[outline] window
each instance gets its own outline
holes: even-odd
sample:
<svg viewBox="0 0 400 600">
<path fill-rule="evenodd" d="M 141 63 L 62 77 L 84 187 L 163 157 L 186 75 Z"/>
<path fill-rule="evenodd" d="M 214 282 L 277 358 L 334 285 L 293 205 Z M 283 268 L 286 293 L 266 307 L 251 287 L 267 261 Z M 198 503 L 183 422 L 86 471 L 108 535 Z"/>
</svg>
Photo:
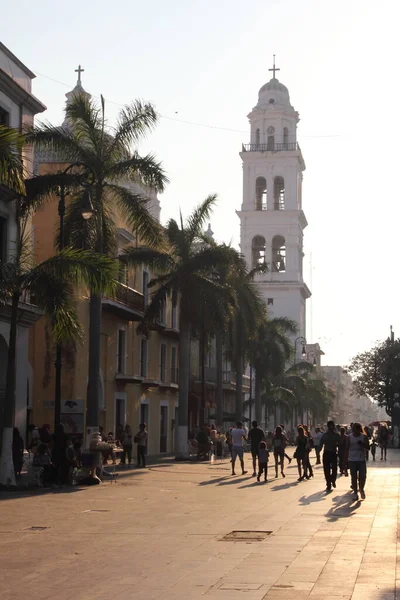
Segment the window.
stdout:
<svg viewBox="0 0 400 600">
<path fill-rule="evenodd" d="M 270 151 L 274 151 L 275 147 L 275 139 L 273 135 L 269 135 L 271 136 L 268 136 L 267 145 L 267 150 Z"/>
<path fill-rule="evenodd" d="M 267 210 L 267 185 L 265 177 L 257 177 L 256 182 L 256 197 L 255 202 L 256 210 Z"/>
<path fill-rule="evenodd" d="M 273 238 L 272 243 L 272 271 L 282 273 L 286 271 L 286 253 L 285 238 L 282 236 L 278 235 Z"/>
<path fill-rule="evenodd" d="M 147 377 L 148 363 L 148 341 L 146 338 L 142 338 L 141 343 L 141 356 L 140 375 L 143 377 Z"/>
<path fill-rule="evenodd" d="M 160 317 L 159 319 L 161 324 L 165 325 L 166 323 L 166 301 L 164 300 L 161 307 L 160 312 Z"/>
<path fill-rule="evenodd" d="M 124 262 L 120 259 L 119 258 L 120 265 L 119 263 L 119 268 L 118 281 L 123 284 L 127 286 L 128 286 L 128 268 L 125 262 Z"/>
<path fill-rule="evenodd" d="M 171 308 L 171 328 L 173 329 L 177 329 L 177 305 L 174 301 Z"/>
<path fill-rule="evenodd" d="M 9 114 L 6 110 L 1 107 L 0 108 L 0 125 L 7 126 L 9 126 Z"/>
<path fill-rule="evenodd" d="M 177 348 L 172 346 L 171 351 L 171 383 L 177 384 L 178 382 L 177 358 Z"/>
<path fill-rule="evenodd" d="M 252 243 L 252 264 L 253 268 L 266 262 L 266 242 L 264 236 L 254 236 Z"/>
<path fill-rule="evenodd" d="M 285 210 L 285 194 L 284 179 L 280 176 L 274 178 L 274 210 Z"/>
<path fill-rule="evenodd" d="M 118 329 L 117 352 L 117 373 L 125 373 L 126 353 L 126 332 L 122 329 Z"/>
<path fill-rule="evenodd" d="M 273 306 L 274 301 L 273 298 L 268 298 L 267 301 L 267 306 Z"/>
<path fill-rule="evenodd" d="M 166 344 L 162 343 L 160 347 L 160 379 L 162 382 L 166 381 L 166 361 L 167 349 Z"/>
<path fill-rule="evenodd" d="M 144 303 L 145 307 L 147 307 L 149 302 L 149 291 L 148 287 L 149 281 L 149 274 L 147 271 L 143 271 L 142 280 L 142 292 L 144 296 Z"/>
<path fill-rule="evenodd" d="M 255 143 L 256 147 L 259 147 L 260 143 L 260 129 L 257 128 L 256 130 L 255 137 Z"/>
<path fill-rule="evenodd" d="M 283 146 L 286 151 L 288 148 L 289 136 L 289 132 L 287 127 L 284 127 L 283 130 Z"/>
<path fill-rule="evenodd" d="M 7 219 L 2 217 L 0 217 L 0 263 L 6 261 L 7 259 Z"/>
</svg>

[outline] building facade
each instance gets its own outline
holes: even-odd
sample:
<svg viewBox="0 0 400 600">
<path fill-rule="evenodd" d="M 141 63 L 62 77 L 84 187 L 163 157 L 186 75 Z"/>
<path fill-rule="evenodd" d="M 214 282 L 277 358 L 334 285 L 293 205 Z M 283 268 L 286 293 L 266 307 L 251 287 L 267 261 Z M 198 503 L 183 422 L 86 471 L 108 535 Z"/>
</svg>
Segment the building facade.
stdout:
<svg viewBox="0 0 400 600">
<path fill-rule="evenodd" d="M 298 324 L 298 335 L 305 336 L 306 326 L 306 300 L 311 294 L 303 279 L 303 232 L 307 223 L 302 207 L 302 183 L 305 164 L 297 139 L 297 124 L 300 117 L 291 104 L 288 90 L 275 76 L 275 65 L 272 79 L 260 88 L 257 103 L 248 116 L 250 124 L 250 143 L 243 145 L 240 155 L 243 163 L 243 199 L 241 210 L 237 213 L 240 219 L 240 238 L 241 250 L 250 268 L 266 263 L 267 271 L 256 275 L 255 279 L 264 298 L 271 316 L 290 318 Z"/>
<path fill-rule="evenodd" d="M 178 403 L 178 352 L 179 328 L 177 307 L 167 304 L 156 327 L 145 337 L 138 333 L 137 326 L 142 318 L 149 299 L 148 284 L 152 274 L 144 268 L 122 270 L 120 284 L 115 297 L 102 298 L 100 423 L 106 432 L 116 432 L 118 426 L 128 424 L 136 431 L 140 423 L 145 422 L 149 430 L 148 451 L 152 455 L 173 451 L 175 442 L 175 426 Z M 35 375 L 33 386 L 33 423 L 40 425 L 46 423 L 54 425 L 54 404 L 55 374 L 54 370 L 55 348 L 45 324 L 42 320 L 34 326 L 31 332 L 29 350 L 32 367 Z M 62 394 L 61 410 L 63 423 L 68 433 L 82 435 L 85 427 L 86 399 L 88 376 L 88 343 L 75 349 L 63 346 Z M 41 261 L 55 253 L 55 239 L 58 223 L 58 198 L 54 197 L 35 214 L 33 220 L 36 260 Z M 47 152 L 36 156 L 36 171 L 41 174 L 62 171 L 68 164 L 60 161 L 60 156 Z M 116 214 L 118 254 L 127 246 L 141 243 L 122 219 Z M 87 338 L 89 323 L 89 298 L 82 289 L 78 299 L 79 316 Z M 153 191 L 150 195 L 149 209 L 158 220 L 160 215 L 160 202 Z M 79 77 L 76 88 L 67 94 L 67 103 L 76 92 L 85 93 Z"/>
<path fill-rule="evenodd" d="M 35 115 L 44 111 L 46 107 L 32 94 L 32 81 L 36 76 L 7 47 L 0 43 L 0 124 L 21 131 L 25 128 L 33 125 Z M 25 437 L 27 422 L 29 422 L 32 399 L 31 391 L 32 385 L 32 370 L 28 358 L 28 334 L 29 328 L 40 316 L 39 311 L 26 298 L 25 302 L 20 302 L 21 311 L 18 326 L 16 361 L 16 397 L 15 424 Z M 4 186 L 0 186 L 0 263 L 12 260 L 15 251 L 17 238 L 16 208 L 13 193 Z M 7 358 L 10 323 L 10 313 L 9 306 L 0 307 L 0 417 L 2 412 L 6 380 Z M 23 157 L 25 175 L 28 176 L 32 173 L 33 153 L 31 148 L 25 147 Z"/>
</svg>

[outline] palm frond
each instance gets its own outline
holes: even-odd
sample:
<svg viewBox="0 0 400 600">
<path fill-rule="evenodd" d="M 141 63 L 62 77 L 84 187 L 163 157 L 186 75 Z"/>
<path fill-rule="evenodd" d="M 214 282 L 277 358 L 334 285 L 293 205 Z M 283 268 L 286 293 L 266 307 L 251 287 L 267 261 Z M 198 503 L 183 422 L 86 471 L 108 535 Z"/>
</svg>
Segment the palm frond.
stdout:
<svg viewBox="0 0 400 600">
<path fill-rule="evenodd" d="M 106 175 L 110 180 L 127 179 L 131 182 L 133 182 L 142 187 L 146 187 L 160 192 L 164 191 L 166 184 L 170 182 L 161 165 L 151 153 L 142 157 L 136 152 L 130 157 L 125 160 L 113 163 L 106 171 Z"/>
<path fill-rule="evenodd" d="M 26 194 L 21 204 L 22 214 L 32 213 L 38 210 L 45 201 L 53 200 L 54 195 L 58 196 L 60 192 L 61 187 L 64 186 L 66 190 L 76 189 L 81 185 L 82 175 L 75 173 L 64 174 L 60 173 L 49 173 L 29 178 L 25 180 Z"/>
<path fill-rule="evenodd" d="M 120 257 L 130 266 L 135 267 L 145 264 L 155 273 L 160 274 L 168 274 L 175 268 L 175 262 L 173 256 L 155 249 L 143 247 L 129 247 L 124 249 L 123 253 Z"/>
<path fill-rule="evenodd" d="M 95 101 L 84 94 L 79 93 L 74 95 L 71 101 L 67 105 L 65 110 L 66 118 L 72 129 L 75 138 L 83 145 L 92 149 L 95 155 L 100 158 L 103 154 L 103 148 L 102 148 L 104 124 L 103 119 L 104 118 L 103 111 L 96 105 Z"/>
<path fill-rule="evenodd" d="M 19 281 L 20 271 L 17 262 L 13 261 L 8 262 L 0 262 L 0 306 L 3 306 L 8 303 L 11 299 L 13 292 L 18 289 L 19 285 Z"/>
<path fill-rule="evenodd" d="M 58 155 L 61 163 L 66 163 L 81 162 L 89 166 L 95 162 L 93 154 L 88 146 L 81 144 L 79 139 L 75 136 L 71 130 L 61 126 L 54 126 L 47 122 L 38 122 L 34 127 L 26 129 L 25 136 L 27 143 L 33 144 L 35 151 L 52 151 Z"/>
<path fill-rule="evenodd" d="M 23 179 L 23 171 L 22 150 L 24 143 L 24 136 L 20 134 L 17 130 L 1 125 L 0 126 L 0 184 L 8 187 L 18 194 L 24 194 L 25 191 Z"/>
<path fill-rule="evenodd" d="M 217 199 L 217 195 L 213 194 L 208 196 L 190 215 L 187 220 L 186 228 L 188 237 L 191 242 L 197 238 L 202 235 L 206 221 L 211 217 L 212 211 L 216 203 Z"/>
<path fill-rule="evenodd" d="M 160 224 L 149 212 L 147 207 L 148 199 L 139 194 L 134 193 L 125 187 L 116 184 L 107 186 L 107 193 L 111 195 L 118 206 L 123 216 L 132 230 L 142 241 L 150 246 L 159 246 L 163 239 L 163 231 Z"/>
<path fill-rule="evenodd" d="M 116 148 L 120 147 L 125 148 L 139 141 L 149 133 L 156 126 L 158 119 L 157 114 L 152 104 L 143 102 L 137 99 L 129 105 L 124 106 L 119 113 L 116 126 L 113 133 L 113 140 L 111 152 Z"/>
</svg>

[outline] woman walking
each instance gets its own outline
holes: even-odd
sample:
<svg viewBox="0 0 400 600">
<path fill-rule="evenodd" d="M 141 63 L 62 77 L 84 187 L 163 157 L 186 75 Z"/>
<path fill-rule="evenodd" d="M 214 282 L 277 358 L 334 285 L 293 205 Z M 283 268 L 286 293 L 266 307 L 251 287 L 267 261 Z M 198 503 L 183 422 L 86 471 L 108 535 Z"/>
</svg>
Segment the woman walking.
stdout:
<svg viewBox="0 0 400 600">
<path fill-rule="evenodd" d="M 340 440 L 338 448 L 339 463 L 340 475 L 348 476 L 347 466 L 345 461 L 346 453 L 346 442 L 347 438 L 346 434 L 346 430 L 343 426 L 340 429 Z"/>
<path fill-rule="evenodd" d="M 281 465 L 281 475 L 285 479 L 284 468 L 285 449 L 288 442 L 286 435 L 283 433 L 282 429 L 279 425 L 275 431 L 272 441 L 272 446 L 274 454 L 275 462 L 275 477 L 278 478 L 278 466 Z"/>
<path fill-rule="evenodd" d="M 296 449 L 294 454 L 294 458 L 296 458 L 297 462 L 299 476 L 298 481 L 303 481 L 307 474 L 307 449 L 308 439 L 305 433 L 303 426 L 299 425 L 297 429 L 298 434 L 296 440 Z"/>
<path fill-rule="evenodd" d="M 310 453 L 314 446 L 313 441 L 312 435 L 310 433 L 307 425 L 303 425 L 304 430 L 307 438 L 307 446 L 306 451 L 307 449 L 306 460 L 306 478 L 309 479 L 314 476 L 313 471 L 310 460 Z"/>
<path fill-rule="evenodd" d="M 131 465 L 132 455 L 132 449 L 133 439 L 131 427 L 126 423 L 123 433 L 122 438 L 122 445 L 123 451 L 121 460 L 121 464 L 126 464 L 126 456 L 128 460 L 128 465 Z"/>
<path fill-rule="evenodd" d="M 381 459 L 379 460 L 387 460 L 387 450 L 389 439 L 389 434 L 388 430 L 387 425 L 386 423 L 379 425 L 378 435 L 378 439 L 381 450 Z"/>
</svg>

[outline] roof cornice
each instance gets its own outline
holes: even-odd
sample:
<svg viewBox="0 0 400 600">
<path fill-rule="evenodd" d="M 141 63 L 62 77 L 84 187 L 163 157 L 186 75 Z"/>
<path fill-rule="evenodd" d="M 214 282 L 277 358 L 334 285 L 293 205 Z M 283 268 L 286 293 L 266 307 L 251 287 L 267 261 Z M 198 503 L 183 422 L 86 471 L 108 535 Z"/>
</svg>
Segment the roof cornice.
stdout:
<svg viewBox="0 0 400 600">
<path fill-rule="evenodd" d="M 43 104 L 33 95 L 25 90 L 8 75 L 4 70 L 0 69 L 0 87 L 2 91 L 18 104 L 23 104 L 35 114 L 43 112 L 48 108 Z"/>
<path fill-rule="evenodd" d="M 17 58 L 4 44 L 0 42 L 0 51 L 1 51 L 11 60 L 32 79 L 33 79 L 37 76 Z"/>
</svg>

